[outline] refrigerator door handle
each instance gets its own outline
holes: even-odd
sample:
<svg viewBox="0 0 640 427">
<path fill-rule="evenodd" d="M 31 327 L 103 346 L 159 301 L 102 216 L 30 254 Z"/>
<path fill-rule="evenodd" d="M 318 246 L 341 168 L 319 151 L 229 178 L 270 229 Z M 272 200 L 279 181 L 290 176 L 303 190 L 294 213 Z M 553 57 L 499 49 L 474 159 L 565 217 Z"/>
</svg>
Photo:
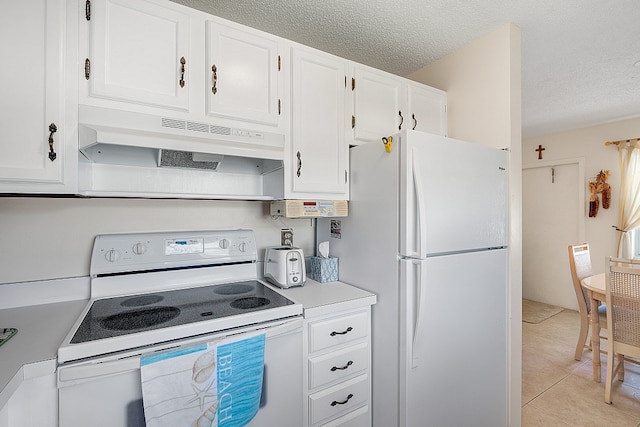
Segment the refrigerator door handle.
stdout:
<svg viewBox="0 0 640 427">
<path fill-rule="evenodd" d="M 423 269 L 424 261 L 416 260 L 412 262 L 417 271 L 415 286 L 415 292 L 412 299 L 408 302 L 413 304 L 415 312 L 415 322 L 413 326 L 413 332 L 411 338 L 411 347 L 410 351 L 411 357 L 411 367 L 414 368 L 418 367 L 420 359 L 419 354 L 420 343 L 423 332 L 424 326 L 423 326 L 425 314 L 423 312 L 427 307 L 427 295 L 425 283 L 426 276 L 423 273 Z"/>
<path fill-rule="evenodd" d="M 426 257 L 426 250 L 425 246 L 426 242 L 426 222 L 425 197 L 424 188 L 422 184 L 422 177 L 420 169 L 416 163 L 418 157 L 413 152 L 412 159 L 412 172 L 416 201 L 416 216 L 418 231 L 417 235 L 419 240 L 417 244 L 418 255 L 421 259 Z"/>
</svg>

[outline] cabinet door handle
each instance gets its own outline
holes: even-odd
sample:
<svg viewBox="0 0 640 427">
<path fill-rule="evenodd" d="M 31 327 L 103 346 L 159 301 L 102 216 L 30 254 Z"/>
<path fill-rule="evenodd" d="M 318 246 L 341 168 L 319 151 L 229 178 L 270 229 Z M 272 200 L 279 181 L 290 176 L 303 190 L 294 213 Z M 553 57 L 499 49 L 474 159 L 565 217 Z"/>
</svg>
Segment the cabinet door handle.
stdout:
<svg viewBox="0 0 640 427">
<path fill-rule="evenodd" d="M 53 134 L 57 131 L 57 127 L 54 122 L 49 125 L 49 130 L 50 132 L 48 140 L 49 148 L 49 152 L 48 156 L 51 161 L 55 160 L 57 156 L 55 152 L 53 147 L 54 141 Z"/>
<path fill-rule="evenodd" d="M 414 121 L 414 125 L 412 129 L 412 130 L 416 130 L 415 129 L 417 125 L 417 120 L 414 113 L 413 115 L 412 113 L 412 117 Z"/>
<path fill-rule="evenodd" d="M 400 129 L 398 130 L 401 130 L 404 118 L 403 119 L 402 113 L 403 112 L 399 111 L 399 115 L 401 120 L 398 128 Z"/>
<path fill-rule="evenodd" d="M 334 331 L 330 333 L 330 336 L 343 335 L 344 335 L 353 330 L 353 328 L 352 327 L 348 327 L 345 331 L 341 332 L 338 332 Z"/>
<path fill-rule="evenodd" d="M 180 66 L 181 77 L 179 82 L 180 86 L 180 87 L 184 87 L 185 83 L 184 77 L 185 71 L 186 58 L 182 57 L 180 59 L 181 68 Z"/>
<path fill-rule="evenodd" d="M 333 366 L 330 370 L 333 372 L 337 370 L 345 370 L 354 363 L 352 360 L 349 360 L 346 365 L 342 366 L 344 367 L 339 367 Z"/>
<path fill-rule="evenodd" d="M 213 94 L 217 94 L 217 66 L 214 64 L 211 69 L 212 71 L 212 92 Z"/>
<path fill-rule="evenodd" d="M 297 177 L 300 177 L 301 173 L 302 162 L 301 159 L 301 154 L 298 150 L 297 155 L 297 171 L 296 173 Z"/>
<path fill-rule="evenodd" d="M 331 404 L 331 406 L 342 405 L 347 404 L 350 399 L 354 397 L 354 395 L 353 394 L 349 394 L 345 400 L 341 402 L 337 401 L 334 400 Z"/>
</svg>

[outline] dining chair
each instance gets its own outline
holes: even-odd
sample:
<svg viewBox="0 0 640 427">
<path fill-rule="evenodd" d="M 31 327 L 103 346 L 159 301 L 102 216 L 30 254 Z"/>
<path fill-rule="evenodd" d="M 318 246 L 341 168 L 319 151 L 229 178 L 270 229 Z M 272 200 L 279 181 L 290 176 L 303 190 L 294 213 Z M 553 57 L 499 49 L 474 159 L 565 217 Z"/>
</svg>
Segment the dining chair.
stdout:
<svg viewBox="0 0 640 427">
<path fill-rule="evenodd" d="M 607 262 L 608 268 L 606 276 L 606 297 L 607 319 L 609 339 L 605 391 L 605 403 L 612 404 L 611 398 L 613 378 L 617 375 L 620 381 L 624 381 L 624 364 L 626 360 L 637 363 L 640 358 L 640 260 L 635 260 L 609 257 Z"/>
<path fill-rule="evenodd" d="M 589 333 L 589 327 L 591 308 L 590 301 L 586 291 L 581 284 L 581 280 L 585 278 L 593 275 L 589 246 L 587 242 L 577 245 L 568 245 L 569 262 L 574 289 L 578 303 L 580 318 L 580 329 L 574 357 L 576 361 L 580 361 L 585 347 L 591 348 L 591 343 Z M 606 317 L 606 308 L 603 304 L 597 307 L 601 331 L 607 328 Z M 601 337 L 603 340 L 607 337 Z"/>
</svg>

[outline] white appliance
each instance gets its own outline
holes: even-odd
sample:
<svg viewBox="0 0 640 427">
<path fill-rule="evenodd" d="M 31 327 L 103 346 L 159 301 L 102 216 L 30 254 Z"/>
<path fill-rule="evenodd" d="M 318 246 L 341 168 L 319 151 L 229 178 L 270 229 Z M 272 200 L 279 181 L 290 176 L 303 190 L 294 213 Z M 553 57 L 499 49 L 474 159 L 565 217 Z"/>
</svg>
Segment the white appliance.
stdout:
<svg viewBox="0 0 640 427">
<path fill-rule="evenodd" d="M 64 427 L 94 426 L 105 427 L 145 426 L 142 399 L 140 361 L 144 356 L 166 349 L 185 349 L 247 332 L 265 332 L 264 370 L 260 409 L 248 425 L 254 427 L 280 426 L 299 427 L 302 421 L 302 308 L 257 279 L 257 251 L 252 230 L 223 230 L 101 235 L 96 237 L 91 260 L 91 299 L 58 351 L 59 426 Z"/>
<path fill-rule="evenodd" d="M 266 248 L 264 267 L 264 275 L 267 280 L 281 288 L 288 288 L 298 286 L 302 286 L 306 281 L 306 272 L 304 256 L 302 249 L 293 247 L 283 246 Z"/>
<path fill-rule="evenodd" d="M 382 142 L 360 145 L 350 150 L 351 192 L 349 217 L 340 219 L 341 237 L 330 239 L 332 255 L 340 257 L 340 280 L 378 294 L 378 303 L 372 308 L 372 365 L 373 427 L 459 426 L 498 427 L 507 425 L 508 392 L 507 333 L 508 308 L 507 303 L 507 155 L 505 151 L 434 135 L 407 130 L 393 137 L 392 152 L 386 152 Z M 319 219 L 319 240 L 328 239 L 331 219 Z"/>
<path fill-rule="evenodd" d="M 270 215 L 275 217 L 298 218 L 338 217 L 348 216 L 348 201 L 344 200 L 278 200 L 270 203 Z"/>
</svg>

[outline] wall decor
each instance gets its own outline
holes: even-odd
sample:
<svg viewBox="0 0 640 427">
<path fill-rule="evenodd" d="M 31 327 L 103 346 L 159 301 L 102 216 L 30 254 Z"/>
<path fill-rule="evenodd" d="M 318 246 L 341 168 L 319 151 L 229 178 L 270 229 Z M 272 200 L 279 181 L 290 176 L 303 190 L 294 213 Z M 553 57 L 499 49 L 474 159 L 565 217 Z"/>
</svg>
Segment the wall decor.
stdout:
<svg viewBox="0 0 640 427">
<path fill-rule="evenodd" d="M 600 201 L 597 194 L 601 194 L 602 202 L 602 206 L 605 210 L 609 208 L 611 199 L 611 187 L 607 182 L 609 175 L 609 170 L 601 170 L 596 177 L 595 181 L 588 181 L 590 195 L 589 204 L 589 217 L 596 217 L 598 213 Z"/>
</svg>

